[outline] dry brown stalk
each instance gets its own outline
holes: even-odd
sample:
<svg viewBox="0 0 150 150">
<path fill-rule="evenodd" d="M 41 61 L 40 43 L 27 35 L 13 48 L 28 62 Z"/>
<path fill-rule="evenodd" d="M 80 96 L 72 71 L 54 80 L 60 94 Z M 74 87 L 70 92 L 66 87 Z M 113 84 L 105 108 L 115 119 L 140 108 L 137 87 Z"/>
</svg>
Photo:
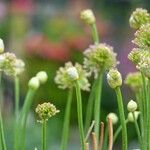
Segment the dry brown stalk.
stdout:
<svg viewBox="0 0 150 150">
<path fill-rule="evenodd" d="M 108 133 L 109 137 L 108 150 L 112 150 L 113 146 L 113 126 L 112 119 L 108 117 Z"/>
<path fill-rule="evenodd" d="M 100 137 L 99 150 L 102 150 L 103 143 L 104 135 L 104 123 L 102 121 L 100 124 Z"/>
<path fill-rule="evenodd" d="M 92 133 L 92 138 L 93 146 L 93 150 L 96 150 L 97 146 L 96 134 L 93 132 Z"/>
<path fill-rule="evenodd" d="M 87 143 L 89 142 L 85 143 L 85 150 L 89 150 L 89 143 Z"/>
</svg>

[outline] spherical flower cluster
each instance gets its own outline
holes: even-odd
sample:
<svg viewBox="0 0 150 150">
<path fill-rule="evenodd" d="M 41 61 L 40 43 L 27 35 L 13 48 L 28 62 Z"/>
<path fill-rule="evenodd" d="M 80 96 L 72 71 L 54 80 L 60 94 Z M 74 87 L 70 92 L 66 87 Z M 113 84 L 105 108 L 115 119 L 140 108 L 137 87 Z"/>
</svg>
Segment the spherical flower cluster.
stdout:
<svg viewBox="0 0 150 150">
<path fill-rule="evenodd" d="M 135 101 L 131 100 L 130 100 L 127 105 L 127 108 L 129 112 L 134 112 L 137 108 L 137 103 Z"/>
<path fill-rule="evenodd" d="M 122 84 L 122 77 L 120 73 L 120 71 L 119 73 L 117 69 L 110 69 L 110 70 L 107 74 L 107 81 L 110 87 L 114 89 L 121 86 Z"/>
<path fill-rule="evenodd" d="M 129 21 L 129 23 L 131 27 L 136 29 L 140 28 L 143 24 L 146 24 L 150 22 L 150 15 L 147 11 L 146 9 L 138 8 L 131 14 Z"/>
<path fill-rule="evenodd" d="M 126 76 L 125 80 L 125 84 L 127 85 L 135 92 L 139 91 L 142 87 L 142 77 L 140 72 L 133 72 L 135 73 L 130 73 Z"/>
<path fill-rule="evenodd" d="M 21 74 L 24 70 L 25 64 L 21 59 L 17 59 L 15 55 L 12 53 L 6 52 L 8 53 L 4 53 L 0 55 L 0 70 L 5 72 L 7 75 L 12 76 L 16 76 Z"/>
<path fill-rule="evenodd" d="M 82 65 L 81 65 L 77 63 L 73 66 L 74 65 L 70 62 L 67 62 L 64 67 L 60 67 L 58 71 L 56 72 L 55 81 L 59 88 L 64 89 L 68 88 L 72 88 L 74 85 L 75 80 L 78 80 L 79 85 L 82 90 L 89 91 L 90 89 L 90 85 L 87 78 L 90 75 L 83 69 Z"/>
<path fill-rule="evenodd" d="M 147 58 L 143 58 L 139 64 L 139 68 L 142 73 L 148 78 L 150 78 L 150 57 L 145 57 Z"/>
<path fill-rule="evenodd" d="M 134 118 L 135 115 L 135 120 L 137 120 L 140 114 L 140 112 L 138 111 L 134 111 L 132 114 L 132 112 L 129 112 L 128 114 L 128 118 L 127 118 L 129 122 L 134 122 Z M 133 113 L 134 113 L 134 117 L 133 114 Z"/>
<path fill-rule="evenodd" d="M 107 119 L 110 118 L 111 119 L 113 124 L 117 124 L 118 120 L 118 116 L 114 113 L 110 113 L 107 115 Z"/>
<path fill-rule="evenodd" d="M 135 40 L 134 38 L 133 43 L 142 48 L 142 47 L 145 48 L 149 49 L 150 51 L 149 46 L 150 48 L 150 23 L 143 25 L 139 28 L 140 29 L 136 31 L 135 36 Z"/>
<path fill-rule="evenodd" d="M 103 43 L 94 45 L 90 46 L 89 48 L 85 50 L 84 55 L 85 55 L 84 62 L 84 66 L 91 74 L 92 72 L 96 75 L 94 76 L 97 77 L 98 73 L 103 71 L 108 70 L 111 68 L 116 66 L 117 65 L 116 54 L 115 52 L 114 54 L 113 48 L 110 46 Z"/>
<path fill-rule="evenodd" d="M 35 108 L 37 109 L 35 110 L 38 115 L 40 120 L 37 120 L 41 123 L 45 122 L 43 121 L 48 121 L 49 118 L 53 116 L 59 112 L 59 110 L 57 110 L 55 106 L 49 102 L 47 104 L 46 102 L 42 104 L 37 104 L 39 105 Z"/>
<path fill-rule="evenodd" d="M 41 84 L 43 84 L 47 81 L 48 77 L 47 73 L 45 71 L 41 71 L 37 73 L 36 76 L 39 80 Z"/>
<path fill-rule="evenodd" d="M 81 20 L 83 20 L 86 24 L 91 25 L 95 23 L 95 17 L 92 11 L 93 10 L 88 9 L 87 10 L 83 10 L 80 15 Z"/>
</svg>

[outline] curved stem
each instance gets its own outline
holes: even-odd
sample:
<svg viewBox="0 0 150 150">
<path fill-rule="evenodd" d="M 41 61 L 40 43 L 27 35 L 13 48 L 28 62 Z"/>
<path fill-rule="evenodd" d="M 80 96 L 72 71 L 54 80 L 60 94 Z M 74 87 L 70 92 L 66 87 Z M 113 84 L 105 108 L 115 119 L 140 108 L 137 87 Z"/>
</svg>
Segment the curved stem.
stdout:
<svg viewBox="0 0 150 150">
<path fill-rule="evenodd" d="M 141 135 L 138 124 L 136 119 L 135 114 L 133 111 L 132 113 L 134 120 L 135 127 L 138 138 L 139 143 L 141 148 L 141 150 L 145 150 L 141 147 L 143 147 L 142 144 L 142 140 Z"/>
<path fill-rule="evenodd" d="M 122 126 L 120 125 L 114 134 L 113 141 L 114 144 L 118 136 L 122 129 Z M 125 121 L 126 125 L 128 123 L 128 119 L 126 119 Z"/>
<path fill-rule="evenodd" d="M 47 123 L 45 119 L 44 122 L 42 124 L 42 150 L 46 150 L 46 123 Z"/>
<path fill-rule="evenodd" d="M 92 24 L 91 28 L 92 26 L 92 34 L 94 43 L 97 44 L 99 43 L 99 38 L 97 30 L 96 23 Z"/>
<path fill-rule="evenodd" d="M 71 89 L 73 88 L 69 89 L 68 97 L 66 106 L 65 110 L 65 114 L 63 128 L 62 135 L 61 148 L 59 149 L 63 150 L 67 150 L 68 140 L 69 129 L 70 119 L 70 112 L 72 100 L 73 93 L 73 89 Z"/>
<path fill-rule="evenodd" d="M 82 150 L 85 150 L 84 133 L 83 127 L 83 123 L 82 108 L 82 103 L 81 94 L 80 87 L 78 82 L 77 80 L 75 85 L 76 93 L 77 103 L 77 107 L 78 121 L 79 128 L 80 138 L 81 146 Z"/>
<path fill-rule="evenodd" d="M 33 99 L 34 93 L 35 95 L 35 90 L 31 89 L 29 89 L 25 98 L 24 104 L 21 112 L 19 118 L 18 123 L 19 121 L 18 126 L 19 130 L 18 134 L 21 134 L 20 145 L 20 149 L 24 150 L 25 148 L 25 136 L 26 126 L 26 122 L 29 110 L 31 106 Z M 16 136 L 19 137 L 19 136 L 20 135 Z M 19 124 L 20 122 L 20 126 Z"/>
<path fill-rule="evenodd" d="M 126 124 L 124 112 L 123 103 L 122 96 L 121 92 L 120 87 L 117 87 L 115 90 L 117 98 L 119 112 L 120 120 L 122 128 L 122 150 L 127 150 L 128 149 L 127 146 L 127 133 Z"/>
<path fill-rule="evenodd" d="M 100 118 L 101 104 L 101 99 L 102 85 L 102 81 L 103 75 L 101 74 L 100 73 L 96 81 L 97 85 L 96 83 L 95 95 L 95 99 L 94 110 L 94 116 L 95 124 L 94 131 L 96 135 L 97 145 L 99 141 L 99 130 L 100 126 L 99 128 L 100 122 Z M 97 147 L 98 149 L 98 144 Z"/>
</svg>

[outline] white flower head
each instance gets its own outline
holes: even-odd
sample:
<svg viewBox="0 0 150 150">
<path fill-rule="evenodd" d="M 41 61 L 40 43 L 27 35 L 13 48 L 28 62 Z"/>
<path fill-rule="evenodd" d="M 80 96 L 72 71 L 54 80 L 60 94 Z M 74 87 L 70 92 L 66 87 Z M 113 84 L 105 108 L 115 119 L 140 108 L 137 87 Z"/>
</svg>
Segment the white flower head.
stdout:
<svg viewBox="0 0 150 150">
<path fill-rule="evenodd" d="M 111 119 L 113 124 L 117 124 L 118 120 L 118 116 L 114 113 L 110 113 L 107 115 L 108 116 L 106 117 Z"/>
<path fill-rule="evenodd" d="M 2 39 L 0 37 L 0 53 L 3 53 L 4 51 L 4 43 Z"/>
<path fill-rule="evenodd" d="M 67 73 L 68 77 L 72 80 L 76 80 L 80 77 L 79 76 L 77 69 L 75 67 L 71 67 L 67 69 Z"/>
<path fill-rule="evenodd" d="M 37 73 L 36 76 L 39 80 L 41 84 L 45 83 L 47 81 L 48 77 L 47 73 L 45 71 L 41 71 Z"/>
<path fill-rule="evenodd" d="M 33 77 L 29 80 L 28 85 L 28 87 L 34 90 L 37 90 L 39 88 L 40 84 L 39 79 L 37 77 Z"/>
</svg>

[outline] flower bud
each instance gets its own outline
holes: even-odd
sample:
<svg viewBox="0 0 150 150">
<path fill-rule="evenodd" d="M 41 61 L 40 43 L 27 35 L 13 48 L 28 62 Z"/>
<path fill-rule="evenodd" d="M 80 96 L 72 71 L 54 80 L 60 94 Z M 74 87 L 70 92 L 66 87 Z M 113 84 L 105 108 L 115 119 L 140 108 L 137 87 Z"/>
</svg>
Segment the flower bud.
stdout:
<svg viewBox="0 0 150 150">
<path fill-rule="evenodd" d="M 132 100 L 131 99 L 127 105 L 127 108 L 129 112 L 134 112 L 137 108 L 137 103 L 134 101 Z"/>
<path fill-rule="evenodd" d="M 128 121 L 130 122 L 134 122 L 134 117 L 135 115 L 135 117 L 136 121 L 137 120 L 140 113 L 139 111 L 134 111 L 132 114 L 132 112 L 129 112 L 128 115 Z M 134 115 L 133 117 L 133 113 L 134 113 Z"/>
<path fill-rule="evenodd" d="M 83 10 L 80 15 L 81 20 L 83 20 L 86 24 L 91 25 L 95 23 L 95 17 L 92 11 L 93 10 L 88 9 L 87 10 Z"/>
<path fill-rule="evenodd" d="M 37 73 L 36 76 L 39 80 L 41 84 L 45 83 L 47 81 L 48 77 L 47 73 L 45 71 L 41 71 Z"/>
<path fill-rule="evenodd" d="M 122 85 L 122 77 L 120 73 L 120 71 L 119 73 L 117 69 L 112 69 L 108 72 L 107 77 L 107 81 L 110 87 L 113 88 L 113 89 L 118 87 Z"/>
<path fill-rule="evenodd" d="M 110 113 L 107 115 L 108 116 L 106 117 L 111 119 L 113 124 L 117 124 L 118 120 L 118 116 L 114 113 Z"/>
<path fill-rule="evenodd" d="M 79 75 L 77 69 L 75 67 L 71 67 L 67 69 L 67 74 L 70 79 L 73 80 L 73 81 L 78 79 L 79 77 Z"/>
<path fill-rule="evenodd" d="M 37 77 L 33 77 L 29 80 L 28 84 L 29 88 L 34 89 L 32 90 L 37 90 L 39 88 L 40 84 L 39 79 Z"/>
<path fill-rule="evenodd" d="M 4 44 L 2 39 L 0 37 L 0 53 L 3 53 L 4 51 Z"/>
<path fill-rule="evenodd" d="M 141 27 L 141 25 L 145 24 L 150 22 L 150 15 L 147 11 L 146 9 L 138 8 L 132 13 L 132 14 L 129 20 L 129 23 L 131 27 L 137 29 Z"/>
</svg>

